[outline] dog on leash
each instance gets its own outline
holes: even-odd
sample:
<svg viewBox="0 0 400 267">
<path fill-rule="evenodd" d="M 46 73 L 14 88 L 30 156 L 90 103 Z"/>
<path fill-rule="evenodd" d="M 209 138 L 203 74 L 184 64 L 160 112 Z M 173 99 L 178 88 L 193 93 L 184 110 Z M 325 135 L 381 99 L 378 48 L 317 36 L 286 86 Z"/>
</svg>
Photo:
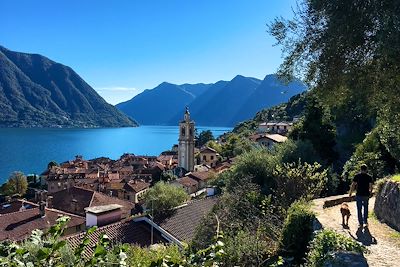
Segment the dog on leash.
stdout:
<svg viewBox="0 0 400 267">
<path fill-rule="evenodd" d="M 348 222 L 351 215 L 349 207 L 347 203 L 342 203 L 341 208 L 340 206 L 340 211 L 342 215 L 342 224 L 343 226 L 347 226 L 348 228 Z"/>
</svg>

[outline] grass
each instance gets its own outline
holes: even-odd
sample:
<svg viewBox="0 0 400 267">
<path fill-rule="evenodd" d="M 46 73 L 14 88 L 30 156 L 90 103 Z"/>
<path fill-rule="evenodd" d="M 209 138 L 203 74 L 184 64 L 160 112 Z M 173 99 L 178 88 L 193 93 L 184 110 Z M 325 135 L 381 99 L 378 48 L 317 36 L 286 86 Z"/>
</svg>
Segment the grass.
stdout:
<svg viewBox="0 0 400 267">
<path fill-rule="evenodd" d="M 371 210 L 368 214 L 368 218 L 374 220 L 378 220 L 376 214 L 372 211 Z"/>
<path fill-rule="evenodd" d="M 400 174 L 397 174 L 393 176 L 392 179 L 392 180 L 396 182 L 400 182 Z"/>
<path fill-rule="evenodd" d="M 400 239 L 400 232 L 392 232 L 390 235 L 390 237 L 397 239 Z"/>
</svg>

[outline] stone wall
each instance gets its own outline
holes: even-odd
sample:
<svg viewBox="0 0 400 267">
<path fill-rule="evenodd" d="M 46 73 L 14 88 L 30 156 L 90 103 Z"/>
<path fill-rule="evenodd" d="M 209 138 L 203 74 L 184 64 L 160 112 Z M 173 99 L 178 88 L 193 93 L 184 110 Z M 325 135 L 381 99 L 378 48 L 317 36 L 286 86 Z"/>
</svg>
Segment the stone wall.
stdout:
<svg viewBox="0 0 400 267">
<path fill-rule="evenodd" d="M 374 211 L 378 219 L 386 223 L 398 231 L 400 231 L 400 183 L 392 181 L 386 181 L 381 187 L 377 193 L 376 198 L 375 204 Z"/>
</svg>

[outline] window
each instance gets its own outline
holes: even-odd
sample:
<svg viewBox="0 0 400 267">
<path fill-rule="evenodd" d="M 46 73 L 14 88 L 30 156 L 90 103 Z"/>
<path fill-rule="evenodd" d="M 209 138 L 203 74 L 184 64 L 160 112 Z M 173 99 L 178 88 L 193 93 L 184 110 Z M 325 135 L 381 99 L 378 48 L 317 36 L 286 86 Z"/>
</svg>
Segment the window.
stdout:
<svg viewBox="0 0 400 267">
<path fill-rule="evenodd" d="M 191 127 L 189 130 L 189 136 L 193 136 L 193 131 Z"/>
<path fill-rule="evenodd" d="M 214 156 L 212 154 L 210 158 L 212 159 L 210 160 L 214 160 Z"/>
<path fill-rule="evenodd" d="M 183 126 L 181 129 L 181 135 L 184 136 L 185 136 L 185 129 Z"/>
<path fill-rule="evenodd" d="M 203 160 L 206 161 L 206 155 L 203 155 Z"/>
</svg>

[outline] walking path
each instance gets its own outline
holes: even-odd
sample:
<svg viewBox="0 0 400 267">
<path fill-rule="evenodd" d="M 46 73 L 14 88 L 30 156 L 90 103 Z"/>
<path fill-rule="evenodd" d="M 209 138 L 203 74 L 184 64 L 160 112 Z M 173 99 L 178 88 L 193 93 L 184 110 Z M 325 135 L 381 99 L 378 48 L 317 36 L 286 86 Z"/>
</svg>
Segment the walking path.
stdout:
<svg viewBox="0 0 400 267">
<path fill-rule="evenodd" d="M 375 198 L 371 198 L 369 202 L 369 227 L 366 229 L 358 228 L 356 203 L 344 195 L 342 196 L 337 196 L 321 199 L 314 200 L 315 209 L 317 214 L 317 218 L 323 228 L 329 228 L 355 239 L 366 246 L 369 251 L 365 256 L 370 267 L 387 267 L 400 266 L 400 233 L 394 230 L 385 224 L 378 221 L 373 214 Z M 343 200 L 348 203 L 352 215 L 349 221 L 349 228 L 347 229 L 342 226 L 342 217 L 340 211 L 340 205 Z M 329 206 L 325 208 L 324 206 Z"/>
</svg>

